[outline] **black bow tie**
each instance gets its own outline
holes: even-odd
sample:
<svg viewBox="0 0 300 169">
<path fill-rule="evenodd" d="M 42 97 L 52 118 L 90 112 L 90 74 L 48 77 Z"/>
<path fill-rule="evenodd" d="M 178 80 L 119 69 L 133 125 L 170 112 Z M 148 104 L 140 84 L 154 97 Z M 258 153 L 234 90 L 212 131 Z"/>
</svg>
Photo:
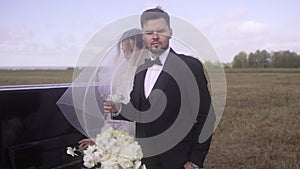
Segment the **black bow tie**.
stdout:
<svg viewBox="0 0 300 169">
<path fill-rule="evenodd" d="M 145 59 L 145 64 L 143 64 L 147 67 L 151 67 L 155 64 L 161 66 L 162 66 L 162 64 L 158 56 L 155 60 L 147 59 Z"/>
</svg>

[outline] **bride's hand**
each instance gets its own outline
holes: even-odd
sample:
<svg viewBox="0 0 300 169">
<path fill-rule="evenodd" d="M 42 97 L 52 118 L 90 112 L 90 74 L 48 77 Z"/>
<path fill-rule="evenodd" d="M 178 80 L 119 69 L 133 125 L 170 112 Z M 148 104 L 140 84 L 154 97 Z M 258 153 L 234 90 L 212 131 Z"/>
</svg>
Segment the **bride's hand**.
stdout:
<svg viewBox="0 0 300 169">
<path fill-rule="evenodd" d="M 185 163 L 184 168 L 185 169 L 195 169 L 195 167 L 193 167 L 191 161 L 190 163 L 189 161 Z"/>
<path fill-rule="evenodd" d="M 84 139 L 83 139 L 78 142 L 79 144 L 79 148 L 83 150 L 85 149 L 90 145 L 95 145 L 95 143 L 92 139 L 88 138 Z"/>
<path fill-rule="evenodd" d="M 114 113 L 118 112 L 118 108 L 117 107 L 114 103 L 110 102 L 103 101 L 105 102 L 103 102 L 104 108 L 104 112 L 107 113 Z"/>
</svg>

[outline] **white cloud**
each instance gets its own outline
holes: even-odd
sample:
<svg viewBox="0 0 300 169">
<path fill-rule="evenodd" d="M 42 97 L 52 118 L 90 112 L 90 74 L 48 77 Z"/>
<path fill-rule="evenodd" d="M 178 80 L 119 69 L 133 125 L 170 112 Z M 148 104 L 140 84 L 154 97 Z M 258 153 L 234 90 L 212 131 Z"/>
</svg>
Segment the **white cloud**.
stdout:
<svg viewBox="0 0 300 169">
<path fill-rule="evenodd" d="M 78 46 L 49 46 L 33 43 L 28 44 L 0 44 L 0 66 L 57 66 L 65 66 L 74 65 L 75 62 L 80 52 Z"/>
<path fill-rule="evenodd" d="M 270 29 L 266 24 L 254 21 L 248 21 L 241 18 L 241 20 L 234 20 L 228 19 L 225 15 L 221 23 L 215 24 L 215 27 L 208 33 L 208 37 L 212 44 L 215 48 L 219 56 L 221 61 L 226 62 L 231 62 L 234 56 L 241 51 L 250 52 L 260 49 L 268 42 L 270 35 Z"/>
<path fill-rule="evenodd" d="M 270 51 L 288 50 L 295 51 L 293 52 L 298 52 L 299 54 L 300 50 L 300 41 L 296 42 L 292 41 L 294 42 L 289 42 L 279 43 L 273 42 L 273 43 L 271 42 L 264 45 L 263 48 Z"/>
<path fill-rule="evenodd" d="M 30 30 L 17 30 L 9 32 L 9 37 L 15 40 L 19 40 L 31 38 L 33 37 L 33 32 Z"/>
<path fill-rule="evenodd" d="M 6 36 L 0 43 L 0 66 L 32 66 L 47 65 L 51 65 L 55 66 L 55 64 L 63 66 L 64 65 L 73 65 L 80 53 L 81 46 L 77 42 L 75 36 L 58 36 L 59 38 L 53 37 L 53 42 L 49 41 L 43 40 L 43 36 L 37 36 L 33 39 L 31 35 L 30 31 L 17 31 L 19 32 L 11 31 L 5 31 L 11 33 Z"/>
<path fill-rule="evenodd" d="M 246 8 L 244 8 L 240 7 L 242 8 L 237 8 L 230 11 L 229 12 L 229 13 L 225 15 L 226 19 L 227 20 L 236 21 L 240 21 L 245 19 L 247 15 L 247 13 L 248 13 Z"/>
<path fill-rule="evenodd" d="M 240 33 L 253 34 L 259 34 L 266 31 L 268 28 L 266 24 L 258 22 L 252 21 L 245 21 L 241 23 L 238 27 L 238 29 Z"/>
<path fill-rule="evenodd" d="M 54 40 L 55 44 L 60 45 L 70 44 L 74 44 L 78 43 L 77 41 L 77 37 L 74 35 L 70 35 L 70 34 L 68 35 L 59 33 L 53 38 L 55 38 Z"/>
<path fill-rule="evenodd" d="M 0 40 L 1 40 L 0 42 L 15 41 L 21 41 L 31 39 L 34 37 L 34 34 L 32 30 L 26 29 L 14 29 L 10 30 L 6 29 L 1 29 L 0 32 Z"/>
<path fill-rule="evenodd" d="M 266 42 L 262 47 L 262 48 L 267 50 L 270 51 L 277 51 L 288 50 L 299 53 L 300 55 L 300 35 L 289 34 L 283 33 L 281 34 L 274 32 L 273 36 L 269 38 Z"/>
<path fill-rule="evenodd" d="M 195 21 L 193 22 L 197 28 L 201 31 L 208 31 L 214 28 L 215 24 L 216 21 L 212 18 L 207 18 L 209 19 L 204 19 L 199 21 Z"/>
</svg>

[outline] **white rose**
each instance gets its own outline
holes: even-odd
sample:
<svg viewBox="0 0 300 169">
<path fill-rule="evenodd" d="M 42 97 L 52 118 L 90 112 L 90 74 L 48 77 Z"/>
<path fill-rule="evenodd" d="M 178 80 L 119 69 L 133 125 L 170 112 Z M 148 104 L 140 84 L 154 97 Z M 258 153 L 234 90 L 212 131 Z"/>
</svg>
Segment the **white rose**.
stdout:
<svg viewBox="0 0 300 169">
<path fill-rule="evenodd" d="M 67 147 L 67 148 L 67 154 L 68 154 L 74 157 L 75 156 L 79 156 L 75 153 L 76 149 L 77 148 Z"/>
<path fill-rule="evenodd" d="M 85 154 L 83 158 L 84 164 L 82 164 L 88 168 L 91 168 L 95 166 L 94 160 L 92 155 L 90 154 L 86 154 L 86 156 Z"/>
<path fill-rule="evenodd" d="M 120 161 L 119 163 L 122 167 L 123 168 L 132 168 L 134 165 L 132 161 L 128 160 L 122 160 L 124 161 Z"/>
</svg>

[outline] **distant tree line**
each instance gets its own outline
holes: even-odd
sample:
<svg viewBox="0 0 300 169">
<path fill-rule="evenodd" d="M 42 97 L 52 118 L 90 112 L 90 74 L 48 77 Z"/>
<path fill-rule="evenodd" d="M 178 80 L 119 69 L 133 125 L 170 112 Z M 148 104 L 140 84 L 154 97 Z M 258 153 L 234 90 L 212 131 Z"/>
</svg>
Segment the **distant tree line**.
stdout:
<svg viewBox="0 0 300 169">
<path fill-rule="evenodd" d="M 245 52 L 240 52 L 239 54 L 235 55 L 232 63 L 232 67 L 235 68 L 255 68 L 274 67 L 284 67 L 299 68 L 300 66 L 300 55 L 294 52 L 288 51 L 290 50 L 284 51 L 272 52 L 270 53 L 265 50 L 258 50 L 252 54 L 252 51 L 249 55 Z"/>
</svg>

